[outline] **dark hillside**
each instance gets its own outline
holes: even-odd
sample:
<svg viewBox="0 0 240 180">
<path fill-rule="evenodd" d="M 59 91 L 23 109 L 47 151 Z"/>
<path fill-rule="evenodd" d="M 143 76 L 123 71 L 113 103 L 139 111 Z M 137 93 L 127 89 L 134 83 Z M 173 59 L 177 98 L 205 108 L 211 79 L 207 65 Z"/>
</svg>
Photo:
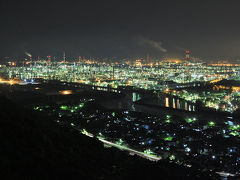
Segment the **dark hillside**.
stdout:
<svg viewBox="0 0 240 180">
<path fill-rule="evenodd" d="M 130 156 L 125 152 L 112 148 L 104 148 L 102 143 L 93 138 L 90 138 L 80 134 L 79 132 L 68 127 L 61 127 L 46 116 L 21 108 L 3 97 L 0 97 L 0 169 L 1 179 L 55 179 L 59 178 L 68 179 L 130 179 L 136 179 L 141 178 L 150 179 L 157 176 L 161 179 L 165 179 L 173 178 L 178 179 L 185 178 L 194 179 L 198 177 L 201 179 L 208 179 L 209 174 L 204 175 L 199 173 L 199 171 L 164 162 L 154 163 L 136 156 Z"/>
</svg>

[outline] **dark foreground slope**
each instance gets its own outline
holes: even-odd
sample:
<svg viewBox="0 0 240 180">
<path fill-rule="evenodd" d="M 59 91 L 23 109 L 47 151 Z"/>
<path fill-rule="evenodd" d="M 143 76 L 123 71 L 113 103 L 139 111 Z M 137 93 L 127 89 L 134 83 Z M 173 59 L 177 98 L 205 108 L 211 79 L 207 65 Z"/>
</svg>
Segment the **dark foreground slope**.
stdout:
<svg viewBox="0 0 240 180">
<path fill-rule="evenodd" d="M 177 179 L 185 178 L 193 179 L 197 178 L 204 179 L 208 179 L 209 174 L 204 175 L 192 169 L 180 167 L 170 163 L 162 162 L 154 163 L 144 159 L 134 156 L 130 156 L 126 153 L 113 148 L 104 148 L 102 143 L 93 138 L 89 138 L 67 127 L 61 127 L 46 117 L 22 108 L 12 103 L 6 99 L 0 96 L 0 173 L 1 179 L 55 179 L 59 178 L 68 179 L 112 179 L 116 180 L 121 179 L 152 179 L 157 176 L 160 179 L 169 179 L 169 177 Z"/>
</svg>

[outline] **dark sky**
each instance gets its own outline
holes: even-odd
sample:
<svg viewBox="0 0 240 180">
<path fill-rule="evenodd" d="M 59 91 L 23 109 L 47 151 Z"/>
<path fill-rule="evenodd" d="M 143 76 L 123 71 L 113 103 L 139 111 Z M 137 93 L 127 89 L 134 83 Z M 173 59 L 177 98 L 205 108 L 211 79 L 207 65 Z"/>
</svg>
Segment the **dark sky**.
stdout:
<svg viewBox="0 0 240 180">
<path fill-rule="evenodd" d="M 60 57 L 64 49 L 69 55 L 76 56 L 80 55 L 85 56 L 145 56 L 149 52 L 151 56 L 159 57 L 166 56 L 181 57 L 185 49 L 190 49 L 192 56 L 206 58 L 231 57 L 240 56 L 240 2 L 236 0 L 160 0 L 156 1 L 146 0 L 137 1 L 133 0 L 113 0 L 109 1 L 103 0 L 99 0 L 57 1 L 42 2 L 40 1 L 12 1 L 2 0 L 0 3 L 0 56 L 22 56 L 26 51 L 36 56 L 56 55 Z"/>
</svg>

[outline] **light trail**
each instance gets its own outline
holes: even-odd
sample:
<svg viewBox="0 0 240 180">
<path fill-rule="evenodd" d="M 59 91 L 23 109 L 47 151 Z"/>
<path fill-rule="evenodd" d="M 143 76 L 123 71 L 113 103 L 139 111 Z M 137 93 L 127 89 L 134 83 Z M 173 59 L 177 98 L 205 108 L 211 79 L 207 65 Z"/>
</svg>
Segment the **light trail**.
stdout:
<svg viewBox="0 0 240 180">
<path fill-rule="evenodd" d="M 157 161 L 162 159 L 162 157 L 158 156 L 155 157 L 155 156 L 145 154 L 145 153 L 139 151 L 123 146 L 113 143 L 109 141 L 103 140 L 105 139 L 99 139 L 98 137 L 99 140 L 105 144 L 115 147 L 122 150 L 129 151 L 129 152 L 137 155 L 141 157 L 146 158 L 152 161 Z"/>
<path fill-rule="evenodd" d="M 155 156 L 146 154 L 142 152 L 138 151 L 134 149 L 119 145 L 115 143 L 113 143 L 109 141 L 97 137 L 97 139 L 107 145 L 118 148 L 118 149 L 127 151 L 131 153 L 131 154 L 135 154 L 139 156 L 147 159 L 153 161 L 158 161 L 162 159 L 162 157 L 160 156 Z M 83 131 L 80 130 L 81 133 L 89 137 L 93 138 L 94 136 L 93 134 L 89 133 L 88 132 L 83 130 Z M 79 132 L 79 129 L 75 128 L 73 129 L 77 129 Z"/>
<path fill-rule="evenodd" d="M 228 177 L 229 176 L 234 177 L 236 175 L 234 174 L 233 174 L 225 172 L 221 171 L 223 172 L 216 172 L 216 174 L 218 174 L 223 177 Z"/>
</svg>

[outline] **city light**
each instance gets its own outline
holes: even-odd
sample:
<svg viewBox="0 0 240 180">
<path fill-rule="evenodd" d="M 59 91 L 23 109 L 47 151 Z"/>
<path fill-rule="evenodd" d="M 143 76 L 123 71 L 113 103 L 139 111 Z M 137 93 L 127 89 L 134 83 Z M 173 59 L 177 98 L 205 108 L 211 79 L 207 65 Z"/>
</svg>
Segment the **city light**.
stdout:
<svg viewBox="0 0 240 180">
<path fill-rule="evenodd" d="M 68 95 L 72 94 L 72 91 L 70 90 L 66 90 L 62 91 L 60 91 L 58 92 L 62 95 Z"/>
</svg>

